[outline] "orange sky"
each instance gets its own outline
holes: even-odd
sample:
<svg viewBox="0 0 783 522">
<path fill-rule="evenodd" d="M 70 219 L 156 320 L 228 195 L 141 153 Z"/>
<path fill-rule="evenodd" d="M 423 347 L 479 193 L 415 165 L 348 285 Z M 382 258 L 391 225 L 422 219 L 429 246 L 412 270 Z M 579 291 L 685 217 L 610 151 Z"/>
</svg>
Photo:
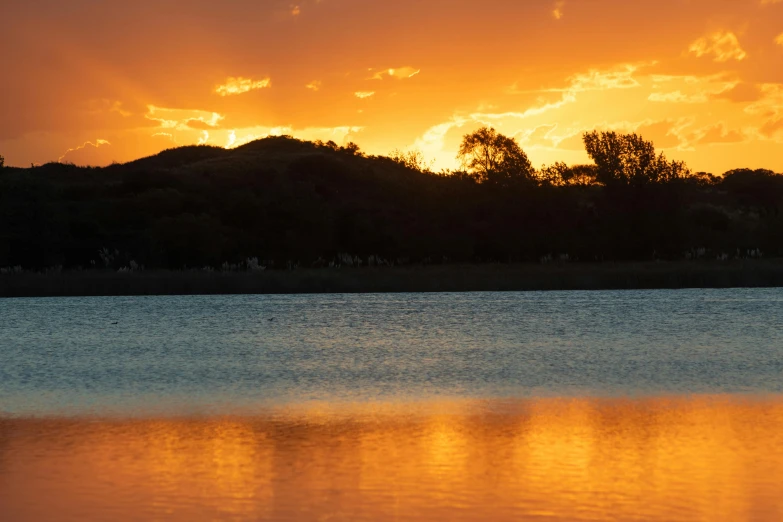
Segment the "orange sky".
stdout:
<svg viewBox="0 0 783 522">
<path fill-rule="evenodd" d="M 673 158 L 686 160 L 694 169 L 719 173 L 735 167 L 764 167 L 783 172 L 783 0 L 483 0 L 229 0 L 138 0 L 130 2 L 38 0 L 34 2 L 4 2 L 0 7 L 0 72 L 0 152 L 11 166 L 59 160 L 98 165 L 125 161 L 175 146 L 202 142 L 230 147 L 271 134 L 289 134 L 302 138 L 357 142 L 366 153 L 385 154 L 394 149 L 418 148 L 439 167 L 456 167 L 454 157 L 461 136 L 485 123 L 517 139 L 537 166 L 560 159 L 570 163 L 587 161 L 580 139 L 581 131 L 597 128 L 640 132 Z"/>
</svg>

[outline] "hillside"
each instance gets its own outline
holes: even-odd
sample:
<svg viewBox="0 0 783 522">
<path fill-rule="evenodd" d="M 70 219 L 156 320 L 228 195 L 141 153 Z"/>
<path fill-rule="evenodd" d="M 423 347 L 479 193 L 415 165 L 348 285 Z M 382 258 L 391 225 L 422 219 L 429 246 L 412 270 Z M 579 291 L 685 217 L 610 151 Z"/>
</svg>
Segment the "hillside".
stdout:
<svg viewBox="0 0 783 522">
<path fill-rule="evenodd" d="M 233 150 L 203 146 L 182 147 L 125 164 L 96 169 L 56 163 L 28 169 L 0 169 L 0 266 L 40 270 L 60 266 L 68 269 L 140 266 L 169 269 L 242 266 L 255 257 L 267 267 L 320 266 L 358 258 L 363 262 L 418 263 L 563 260 L 596 261 L 735 257 L 783 255 L 783 177 L 766 171 L 734 171 L 712 181 L 698 177 L 648 185 L 619 187 L 480 184 L 467 175 L 444 176 L 417 170 L 383 157 L 366 157 L 355 150 L 279 137 L 258 140 Z"/>
</svg>

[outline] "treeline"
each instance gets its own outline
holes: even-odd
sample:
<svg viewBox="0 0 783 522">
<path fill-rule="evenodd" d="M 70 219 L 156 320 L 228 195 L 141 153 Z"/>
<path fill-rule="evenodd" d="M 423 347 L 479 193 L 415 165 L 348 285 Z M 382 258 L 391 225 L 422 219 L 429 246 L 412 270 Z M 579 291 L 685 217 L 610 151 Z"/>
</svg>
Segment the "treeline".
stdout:
<svg viewBox="0 0 783 522">
<path fill-rule="evenodd" d="M 419 152 L 393 153 L 390 157 L 364 156 L 355 145 L 304 142 L 288 137 L 269 137 L 232 150 L 206 146 L 181 147 L 126 164 L 95 168 L 54 163 L 28 169 L 0 168 L 0 267 L 21 267 L 26 270 L 107 268 L 114 269 L 250 269 L 373 264 L 665 260 L 692 258 L 721 259 L 783 255 L 783 176 L 766 170 L 733 170 L 717 176 L 691 172 L 684 163 L 670 161 L 639 135 L 595 132 L 583 136 L 592 164 L 573 166 L 558 163 L 535 170 L 517 142 L 486 127 L 465 137 L 459 152 L 462 170 L 434 173 Z"/>
</svg>

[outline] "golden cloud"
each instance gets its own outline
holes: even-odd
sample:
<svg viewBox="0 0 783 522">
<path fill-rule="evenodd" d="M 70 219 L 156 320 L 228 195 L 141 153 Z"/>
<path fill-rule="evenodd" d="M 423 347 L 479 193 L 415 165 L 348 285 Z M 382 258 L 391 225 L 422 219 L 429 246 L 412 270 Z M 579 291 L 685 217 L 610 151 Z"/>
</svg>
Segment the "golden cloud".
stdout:
<svg viewBox="0 0 783 522">
<path fill-rule="evenodd" d="M 538 146 L 551 147 L 556 145 L 558 138 L 552 135 L 553 131 L 557 130 L 558 124 L 544 124 L 532 129 L 524 130 L 517 133 L 514 136 L 521 144 L 534 147 Z"/>
<path fill-rule="evenodd" d="M 779 45 L 783 46 L 783 33 L 782 33 L 776 37 L 775 42 L 778 46 Z"/>
<path fill-rule="evenodd" d="M 107 99 L 101 99 L 97 100 L 91 100 L 88 104 L 88 112 L 95 115 L 105 113 L 116 113 L 124 117 L 128 117 L 132 115 L 132 113 L 124 109 L 122 101 L 114 101 Z"/>
<path fill-rule="evenodd" d="M 652 92 L 647 99 L 652 102 L 681 103 L 691 104 L 700 103 L 706 103 L 720 95 L 732 91 L 742 82 L 735 80 L 729 81 L 724 79 L 725 75 L 719 74 L 707 76 L 652 76 L 653 88 L 657 89 L 661 84 L 679 84 L 681 88 L 667 92 Z"/>
<path fill-rule="evenodd" d="M 213 112 L 198 110 L 163 108 L 152 105 L 148 105 L 148 111 L 144 118 L 149 120 L 158 122 L 161 128 L 166 129 L 175 129 L 182 130 L 191 129 L 195 127 L 204 128 L 216 128 L 225 117 L 221 114 Z"/>
<path fill-rule="evenodd" d="M 564 14 L 565 0 L 561 0 L 556 2 L 555 1 L 555 6 L 552 12 L 552 16 L 557 20 L 563 19 Z"/>
<path fill-rule="evenodd" d="M 754 103 L 746 107 L 745 112 L 752 114 L 758 114 L 770 116 L 783 116 L 783 84 L 762 84 L 759 86 L 760 94 L 759 99 Z"/>
<path fill-rule="evenodd" d="M 732 32 L 715 32 L 713 34 L 700 38 L 690 45 L 688 52 L 694 54 L 698 57 L 702 57 L 706 55 L 712 55 L 715 62 L 726 62 L 730 60 L 742 61 L 747 57 L 747 53 L 741 47 L 738 37 Z"/>
<path fill-rule="evenodd" d="M 710 97 L 717 100 L 725 100 L 736 103 L 749 102 L 758 101 L 761 97 L 761 91 L 760 87 L 754 84 L 745 82 L 738 82 L 735 86 L 722 92 L 714 94 Z"/>
<path fill-rule="evenodd" d="M 354 93 L 355 96 L 360 99 L 366 99 L 371 97 L 375 95 L 375 91 L 359 91 Z"/>
<path fill-rule="evenodd" d="M 214 92 L 222 97 L 242 94 L 251 91 L 271 87 L 271 79 L 267 77 L 261 80 L 254 80 L 242 77 L 229 77 L 224 84 L 217 86 Z"/>
<path fill-rule="evenodd" d="M 315 92 L 319 91 L 321 89 L 322 83 L 321 81 L 316 80 L 311 82 L 305 86 L 306 88 Z"/>
<path fill-rule="evenodd" d="M 162 137 L 170 140 L 175 144 L 177 144 L 177 140 L 175 138 L 172 133 L 164 132 L 159 132 L 151 135 L 151 137 Z"/>
<path fill-rule="evenodd" d="M 209 130 L 213 129 L 217 126 L 217 122 L 212 120 L 206 121 L 202 119 L 189 119 L 183 124 L 189 128 L 199 130 Z"/>
<path fill-rule="evenodd" d="M 409 66 L 404 66 L 406 67 L 392 68 L 375 73 L 370 79 L 377 80 L 381 80 L 385 78 L 406 79 L 414 77 L 422 71 Z"/>
<path fill-rule="evenodd" d="M 564 93 L 559 101 L 544 103 L 527 109 L 523 111 L 513 111 L 497 113 L 487 113 L 477 112 L 470 115 L 472 121 L 485 123 L 489 120 L 516 119 L 525 119 L 534 116 L 540 115 L 546 112 L 560 108 L 567 104 L 572 103 L 576 101 L 576 97 L 574 93 Z"/>
<path fill-rule="evenodd" d="M 652 93 L 648 98 L 649 101 L 656 102 L 681 103 L 706 103 L 709 99 L 706 93 L 699 93 L 687 95 L 678 90 L 666 93 Z"/>
<path fill-rule="evenodd" d="M 770 139 L 774 139 L 779 141 L 783 140 L 783 84 L 763 84 L 759 86 L 761 94 L 759 100 L 750 105 L 745 108 L 746 113 L 762 116 L 766 120 L 759 129 L 761 136 Z"/>
<path fill-rule="evenodd" d="M 88 147 L 98 148 L 107 145 L 111 145 L 110 141 L 103 139 L 98 139 L 94 142 L 88 141 L 77 147 L 72 148 L 68 149 L 65 153 L 58 158 L 58 162 L 62 162 L 68 155 L 73 153 L 84 149 Z"/>
<path fill-rule="evenodd" d="M 693 134 L 693 144 L 703 145 L 717 143 L 736 143 L 744 141 L 746 138 L 745 134 L 739 130 L 729 130 L 723 122 L 696 130 Z"/>
<path fill-rule="evenodd" d="M 655 64 L 651 63 L 631 64 L 624 64 L 609 70 L 602 70 L 592 69 L 585 73 L 575 75 L 569 78 L 570 85 L 566 88 L 560 90 L 573 93 L 599 90 L 622 89 L 627 89 L 639 87 L 640 83 L 634 78 L 634 74 L 641 68 Z"/>
<path fill-rule="evenodd" d="M 771 119 L 764 124 L 759 130 L 760 134 L 765 138 L 775 140 L 779 142 L 783 142 L 783 118 L 779 118 L 775 119 Z"/>
<path fill-rule="evenodd" d="M 622 64 L 607 70 L 591 69 L 587 72 L 573 75 L 567 79 L 568 85 L 563 87 L 532 90 L 520 89 L 518 82 L 509 87 L 504 91 L 508 94 L 526 94 L 547 92 L 576 94 L 581 92 L 636 88 L 642 85 L 634 78 L 634 74 L 641 68 L 654 65 L 658 62 L 645 62 L 633 64 Z M 669 78 L 661 76 L 660 78 Z"/>
</svg>

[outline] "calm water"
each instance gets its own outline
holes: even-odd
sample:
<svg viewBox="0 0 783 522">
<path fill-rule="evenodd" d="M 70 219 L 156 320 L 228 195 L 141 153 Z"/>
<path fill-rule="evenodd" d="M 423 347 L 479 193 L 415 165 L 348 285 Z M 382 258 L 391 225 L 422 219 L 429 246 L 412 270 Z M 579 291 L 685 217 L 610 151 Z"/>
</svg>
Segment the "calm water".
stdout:
<svg viewBox="0 0 783 522">
<path fill-rule="evenodd" d="M 695 290 L 687 291 L 363 295 L 359 296 L 235 296 L 0 300 L 0 520 L 783 520 L 783 290 Z"/>
</svg>

